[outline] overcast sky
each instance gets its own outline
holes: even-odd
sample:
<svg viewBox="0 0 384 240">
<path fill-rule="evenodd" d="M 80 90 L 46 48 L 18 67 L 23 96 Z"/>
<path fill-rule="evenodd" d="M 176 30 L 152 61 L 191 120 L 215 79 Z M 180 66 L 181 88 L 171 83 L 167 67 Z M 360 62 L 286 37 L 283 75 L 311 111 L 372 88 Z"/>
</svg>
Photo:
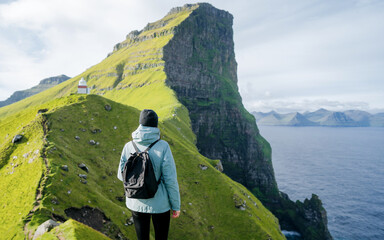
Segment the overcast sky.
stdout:
<svg viewBox="0 0 384 240">
<path fill-rule="evenodd" d="M 332 110 L 360 109 L 373 112 L 384 111 L 384 1 L 379 0 L 237 0 L 216 0 L 208 2 L 218 8 L 226 10 L 234 15 L 234 30 L 235 50 L 238 69 L 239 88 L 246 108 L 251 111 L 266 111 L 275 110 L 283 112 L 313 110 L 323 107 Z M 0 0 L 0 100 L 6 100 L 14 91 L 33 87 L 43 78 L 64 74 L 73 77 L 104 59 L 116 43 L 123 41 L 127 33 L 135 29 L 140 30 L 149 22 L 158 21 L 172 8 L 197 1 L 168 0 Z"/>
</svg>

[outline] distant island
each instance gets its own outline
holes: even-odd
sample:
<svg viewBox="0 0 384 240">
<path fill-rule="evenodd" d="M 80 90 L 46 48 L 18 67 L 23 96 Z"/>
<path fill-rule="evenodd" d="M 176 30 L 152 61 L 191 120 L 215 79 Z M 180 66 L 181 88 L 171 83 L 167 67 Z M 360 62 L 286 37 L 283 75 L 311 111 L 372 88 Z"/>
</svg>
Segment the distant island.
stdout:
<svg viewBox="0 0 384 240">
<path fill-rule="evenodd" d="M 355 110 L 350 110 L 342 112 L 334 111 L 330 111 L 323 108 L 313 112 L 307 112 L 303 113 L 295 112 L 283 114 L 278 113 L 274 111 L 269 112 L 265 113 L 261 112 L 252 112 L 256 119 L 257 125 L 280 126 L 317 126 L 340 127 L 384 127 L 384 113 L 371 114 L 365 111 Z"/>
<path fill-rule="evenodd" d="M 63 74 L 62 75 L 46 78 L 42 80 L 41 80 L 39 84 L 29 89 L 17 91 L 12 94 L 9 98 L 3 101 L 0 101 L 0 107 L 6 106 L 24 99 L 28 97 L 32 96 L 46 90 L 59 84 L 71 78 Z"/>
</svg>

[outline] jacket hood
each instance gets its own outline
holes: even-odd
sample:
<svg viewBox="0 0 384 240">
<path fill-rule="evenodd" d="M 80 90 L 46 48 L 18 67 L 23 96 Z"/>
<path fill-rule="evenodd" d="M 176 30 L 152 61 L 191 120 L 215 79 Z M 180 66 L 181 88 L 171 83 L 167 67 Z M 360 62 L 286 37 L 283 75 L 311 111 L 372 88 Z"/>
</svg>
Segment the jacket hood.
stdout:
<svg viewBox="0 0 384 240">
<path fill-rule="evenodd" d="M 142 126 L 140 123 L 139 127 L 132 133 L 133 142 L 134 141 L 139 144 L 144 145 L 148 145 L 152 143 L 160 138 L 160 131 L 158 128 L 154 127 Z"/>
</svg>

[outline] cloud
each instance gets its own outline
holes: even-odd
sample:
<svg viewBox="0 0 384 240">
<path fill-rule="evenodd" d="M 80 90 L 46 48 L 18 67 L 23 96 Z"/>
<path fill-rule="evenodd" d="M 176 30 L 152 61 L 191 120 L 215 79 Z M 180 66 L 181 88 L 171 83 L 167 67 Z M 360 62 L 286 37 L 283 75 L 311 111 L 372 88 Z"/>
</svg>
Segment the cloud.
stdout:
<svg viewBox="0 0 384 240">
<path fill-rule="evenodd" d="M 291 6 L 289 11 L 277 16 L 269 22 L 268 17 L 260 19 L 257 26 L 240 31 L 240 36 L 256 43 L 238 47 L 237 56 L 239 67 L 239 89 L 247 106 L 258 106 L 252 103 L 260 101 L 264 102 L 275 99 L 310 98 L 318 97 L 347 102 L 354 98 L 360 101 L 359 96 L 371 96 L 373 92 L 375 97 L 369 97 L 370 105 L 384 105 L 384 95 L 376 89 L 384 89 L 384 81 L 382 81 L 384 58 L 384 26 L 380 23 L 384 22 L 384 3 L 377 1 L 338 1 L 336 5 L 329 4 L 329 0 L 315 3 L 311 2 L 306 4 Z M 265 91 L 270 91 L 274 96 L 265 96 Z M 368 101 L 365 97 L 360 99 Z"/>
<path fill-rule="evenodd" d="M 156 1 L 142 1 L 136 0 L 132 1 L 118 0 L 109 1 L 105 0 L 98 1 L 84 0 L 54 0 L 50 1 L 40 0 L 19 0 L 0 4 L 0 81 L 1 91 L 0 100 L 6 99 L 12 92 L 34 86 L 43 78 L 63 74 L 73 77 L 105 58 L 115 44 L 124 40 L 126 34 L 135 29 L 142 29 L 148 22 L 157 20 L 165 15 L 170 10 L 167 8 L 162 10 L 161 4 Z"/>
</svg>

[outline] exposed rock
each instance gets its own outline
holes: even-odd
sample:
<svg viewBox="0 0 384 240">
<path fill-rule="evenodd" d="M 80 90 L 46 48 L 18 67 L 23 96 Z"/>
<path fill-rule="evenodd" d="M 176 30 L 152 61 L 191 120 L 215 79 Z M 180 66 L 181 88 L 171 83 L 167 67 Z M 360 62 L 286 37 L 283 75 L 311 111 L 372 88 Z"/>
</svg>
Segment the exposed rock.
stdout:
<svg viewBox="0 0 384 240">
<path fill-rule="evenodd" d="M 200 169 L 203 170 L 207 170 L 208 168 L 208 167 L 202 164 L 199 164 Z"/>
<path fill-rule="evenodd" d="M 80 182 L 84 184 L 87 184 L 87 180 L 83 179 L 80 179 Z"/>
<path fill-rule="evenodd" d="M 76 141 L 77 140 L 80 140 L 80 137 L 79 136 L 75 136 Z"/>
<path fill-rule="evenodd" d="M 69 170 L 67 165 L 63 165 L 62 164 L 61 169 L 68 172 Z"/>
<path fill-rule="evenodd" d="M 83 174 L 78 174 L 79 177 L 85 179 L 87 179 L 87 175 Z"/>
<path fill-rule="evenodd" d="M 216 165 L 215 168 L 221 172 L 223 172 L 224 168 L 223 170 L 223 166 L 220 160 Z"/>
<path fill-rule="evenodd" d="M 191 121 L 192 129 L 196 136 L 196 145 L 201 154 L 211 159 L 221 159 L 224 173 L 236 181 L 241 183 L 259 197 L 265 206 L 275 214 L 278 212 L 283 213 L 278 216 L 281 223 L 292 224 L 292 218 L 289 218 L 288 213 L 298 214 L 294 201 L 286 205 L 279 204 L 280 198 L 272 164 L 270 145 L 260 134 L 254 117 L 244 108 L 237 84 L 237 64 L 235 58 L 232 24 L 234 19 L 230 13 L 214 8 L 210 4 L 202 3 L 186 20 L 176 27 L 174 36 L 163 49 L 164 68 L 167 77 L 166 84 L 175 91 L 179 100 L 187 107 Z M 326 235 L 318 232 L 322 239 L 328 239 Z"/>
<path fill-rule="evenodd" d="M 243 211 L 245 210 L 247 206 L 246 205 L 246 201 L 239 197 L 238 195 L 234 194 L 233 199 L 234 199 L 235 207 Z"/>
<path fill-rule="evenodd" d="M 138 36 L 141 32 L 142 31 L 135 30 L 133 31 L 131 31 L 126 37 L 126 39 L 131 39 L 131 40 Z"/>
<path fill-rule="evenodd" d="M 40 114 L 44 113 L 48 111 L 48 109 L 39 109 L 38 112 L 38 114 Z"/>
<path fill-rule="evenodd" d="M 111 105 L 107 104 L 106 104 L 104 108 L 105 108 L 106 111 L 111 111 L 112 109 Z"/>
<path fill-rule="evenodd" d="M 80 163 L 79 165 L 78 163 L 78 167 L 87 172 L 89 172 L 89 170 L 87 166 L 83 163 Z"/>
<path fill-rule="evenodd" d="M 13 138 L 12 143 L 16 143 L 20 142 L 23 137 L 23 135 L 17 135 Z"/>
<path fill-rule="evenodd" d="M 91 145 L 96 145 L 96 141 L 94 140 L 90 140 L 89 143 Z"/>
<path fill-rule="evenodd" d="M 91 131 L 93 134 L 100 133 L 101 133 L 101 129 L 96 128 L 92 128 Z"/>
<path fill-rule="evenodd" d="M 116 239 L 127 240 L 127 238 L 121 233 L 119 229 L 110 219 L 106 217 L 104 213 L 98 209 L 89 207 L 90 206 L 85 206 L 79 209 L 72 207 L 64 210 L 65 214 L 69 217 L 73 219 L 91 227 L 96 230 L 101 232 L 111 238 Z"/>
<path fill-rule="evenodd" d="M 50 219 L 49 219 L 38 227 L 33 237 L 33 240 L 37 239 L 40 236 L 44 234 L 44 233 L 49 231 L 53 228 L 60 225 L 60 223 L 58 223 Z"/>
<path fill-rule="evenodd" d="M 127 220 L 126 225 L 131 226 L 129 225 L 133 225 L 134 221 L 133 223 L 133 217 L 132 217 L 128 219 Z"/>
</svg>

